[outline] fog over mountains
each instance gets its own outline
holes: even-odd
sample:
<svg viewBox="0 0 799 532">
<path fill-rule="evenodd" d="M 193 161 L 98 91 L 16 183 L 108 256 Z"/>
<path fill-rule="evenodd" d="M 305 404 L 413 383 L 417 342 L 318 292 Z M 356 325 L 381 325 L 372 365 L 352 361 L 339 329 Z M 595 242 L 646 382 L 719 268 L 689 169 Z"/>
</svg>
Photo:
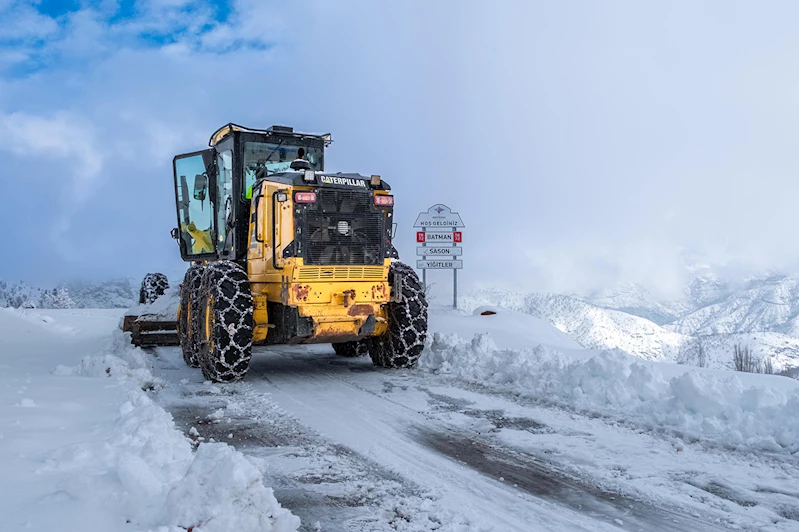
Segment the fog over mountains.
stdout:
<svg viewBox="0 0 799 532">
<path fill-rule="evenodd" d="M 748 347 L 756 357 L 762 360 L 770 357 L 776 371 L 799 366 L 799 275 L 766 275 L 743 280 L 729 280 L 720 278 L 705 270 L 686 286 L 683 297 L 676 300 L 660 300 L 642 287 L 631 283 L 586 294 L 565 295 L 545 293 L 518 294 L 491 288 L 477 290 L 461 299 L 465 309 L 485 304 L 509 307 L 549 321 L 585 347 L 600 349 L 618 349 L 645 359 L 729 368 L 733 366 L 733 352 L 736 346 Z"/>
<path fill-rule="evenodd" d="M 57 287 L 46 287 L 32 286 L 23 282 L 11 283 L 0 279 L 0 307 L 9 307 L 47 308 L 48 304 L 43 304 L 46 300 L 43 296 L 45 291 L 55 288 L 66 288 L 72 303 L 71 308 L 127 308 L 137 303 L 141 280 L 122 278 L 93 282 L 78 281 L 61 284 Z"/>
<path fill-rule="evenodd" d="M 488 287 L 477 289 L 458 298 L 460 309 L 469 311 L 481 305 L 495 305 L 527 313 L 550 322 L 586 348 L 617 349 L 648 360 L 673 362 L 719 368 L 733 368 L 733 353 L 736 346 L 748 347 L 759 360 L 770 358 L 776 371 L 799 367 L 799 274 L 764 275 L 743 280 L 722 279 L 707 269 L 701 269 L 684 291 L 683 298 L 663 301 L 639 285 L 629 283 L 584 294 L 521 293 Z M 126 308 L 137 304 L 140 280 L 123 278 L 94 282 L 74 282 L 62 284 L 58 288 L 66 288 L 74 308 Z M 0 280 L 0 306 L 42 307 L 49 300 L 44 292 L 56 287 L 34 287 L 21 282 L 13 283 Z M 170 279 L 171 284 L 177 285 L 180 279 Z"/>
</svg>

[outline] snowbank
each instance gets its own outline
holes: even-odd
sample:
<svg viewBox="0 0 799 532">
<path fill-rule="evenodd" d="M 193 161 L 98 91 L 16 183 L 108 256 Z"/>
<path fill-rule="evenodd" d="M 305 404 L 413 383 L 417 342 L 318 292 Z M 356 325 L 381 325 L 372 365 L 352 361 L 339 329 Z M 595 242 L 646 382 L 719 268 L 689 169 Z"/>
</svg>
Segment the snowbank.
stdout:
<svg viewBox="0 0 799 532">
<path fill-rule="evenodd" d="M 522 395 L 652 429 L 665 426 L 689 441 L 705 441 L 742 450 L 758 450 L 799 452 L 799 383 L 776 375 L 766 378 L 782 380 L 779 387 L 753 386 L 748 381 L 749 374 L 732 374 L 722 377 L 697 370 L 689 370 L 666 381 L 657 365 L 615 350 L 598 352 L 584 351 L 589 357 L 576 358 L 556 349 L 543 345 L 522 349 L 499 349 L 489 334 L 476 334 L 470 342 L 454 334 L 435 333 L 420 361 L 420 367 L 425 370 L 483 384 L 489 384 Z M 755 376 L 761 383 L 764 376 Z"/>
<path fill-rule="evenodd" d="M 178 287 L 173 287 L 167 289 L 163 295 L 159 296 L 156 300 L 149 304 L 138 305 L 130 308 L 129 313 L 140 316 L 151 316 L 153 320 L 162 321 L 173 321 L 177 320 L 177 315 L 180 304 L 180 296 Z"/>
<path fill-rule="evenodd" d="M 72 497 L 115 501 L 121 514 L 138 527 L 166 527 L 170 530 L 192 529 L 198 532 L 230 531 L 289 532 L 299 528 L 299 519 L 280 506 L 271 489 L 263 485 L 259 471 L 241 453 L 224 443 L 200 443 L 194 453 L 194 443 L 174 427 L 172 417 L 141 390 L 162 386 L 147 367 L 145 355 L 140 349 L 130 347 L 129 337 L 116 330 L 107 352 L 83 358 L 80 365 L 73 368 L 57 367 L 55 372 L 62 375 L 73 373 L 94 377 L 117 376 L 127 390 L 128 398 L 120 407 L 112 438 L 103 442 L 77 444 L 61 449 L 53 456 L 44 470 L 75 471 L 76 482 Z M 97 476 L 98 468 L 104 475 Z"/>
<path fill-rule="evenodd" d="M 228 531 L 288 532 L 297 530 L 300 520 L 278 504 L 271 489 L 264 486 L 258 468 L 227 443 L 196 443 L 175 428 L 172 417 L 143 390 L 157 390 L 165 384 L 151 374 L 146 353 L 130 345 L 129 336 L 116 329 L 109 340 L 107 332 L 120 315 L 100 311 L 4 312 L 0 313 L 0 400 L 7 407 L 0 410 L 0 464 L 9 487 L 0 500 L 0 512 L 8 529 L 103 531 L 215 532 Z"/>
<path fill-rule="evenodd" d="M 582 346 L 566 334 L 545 321 L 525 313 L 492 306 L 478 306 L 469 315 L 443 307 L 432 307 L 429 317 L 431 331 L 469 336 L 477 332 L 490 333 L 500 347 L 511 349 L 541 344 L 563 350 L 583 350 Z"/>
</svg>

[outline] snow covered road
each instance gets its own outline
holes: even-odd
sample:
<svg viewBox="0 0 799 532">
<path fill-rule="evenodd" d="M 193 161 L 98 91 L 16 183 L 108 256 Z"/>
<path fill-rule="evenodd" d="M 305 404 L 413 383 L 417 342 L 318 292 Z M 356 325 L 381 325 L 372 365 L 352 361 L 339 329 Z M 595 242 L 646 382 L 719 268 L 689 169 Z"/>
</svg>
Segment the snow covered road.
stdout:
<svg viewBox="0 0 799 532">
<path fill-rule="evenodd" d="M 797 386 L 793 380 L 766 376 L 732 376 L 663 365 L 664 381 L 650 362 L 640 367 L 621 355 L 585 351 L 545 323 L 519 315 L 484 317 L 438 313 L 431 322 L 435 331 L 460 334 L 489 333 L 499 348 L 479 336 L 471 343 L 439 338 L 424 356 L 420 369 L 395 371 L 374 368 L 368 358 L 340 359 L 329 346 L 256 347 L 250 372 L 243 381 L 222 386 L 204 382 L 199 371 L 185 366 L 178 348 L 133 349 L 119 332 L 117 312 L 80 310 L 22 314 L 0 313 L 4 429 L 0 433 L 0 464 L 6 472 L 1 511 L 17 529 L 48 530 L 58 521 L 81 530 L 165 530 L 177 532 L 197 523 L 207 523 L 196 530 L 223 530 L 236 519 L 241 530 L 293 530 L 297 523 L 277 503 L 301 518 L 300 530 L 336 532 L 407 531 L 712 531 L 716 530 L 799 531 L 799 466 L 790 416 Z M 738 432 L 737 444 L 725 445 L 725 436 Z M 244 453 L 244 459 L 218 441 Z M 689 385 L 710 386 L 706 393 Z"/>
<path fill-rule="evenodd" d="M 249 375 L 241 384 L 210 387 L 182 366 L 177 349 L 159 348 L 159 375 L 173 382 L 182 378 L 178 393 L 161 392 L 163 403 L 187 429 L 193 425 L 203 437 L 224 438 L 246 453 L 270 457 L 266 474 L 283 504 L 302 518 L 307 531 L 318 522 L 322 530 L 715 530 L 734 529 L 799 530 L 799 499 L 794 486 L 799 474 L 795 461 L 749 456 L 682 444 L 675 438 L 622 427 L 452 379 L 420 372 L 376 370 L 367 359 L 341 359 L 328 346 L 257 348 Z"/>
</svg>

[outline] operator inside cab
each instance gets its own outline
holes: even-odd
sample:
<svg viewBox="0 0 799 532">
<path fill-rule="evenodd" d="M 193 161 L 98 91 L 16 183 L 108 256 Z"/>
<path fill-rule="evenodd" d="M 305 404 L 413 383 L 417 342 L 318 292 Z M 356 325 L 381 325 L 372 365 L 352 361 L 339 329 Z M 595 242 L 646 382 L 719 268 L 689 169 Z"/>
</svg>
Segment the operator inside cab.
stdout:
<svg viewBox="0 0 799 532">
<path fill-rule="evenodd" d="M 182 231 L 188 233 L 193 239 L 192 250 L 193 254 L 210 253 L 214 251 L 210 230 L 201 230 L 197 228 L 194 222 L 189 222 L 191 223 L 181 225 Z"/>
</svg>

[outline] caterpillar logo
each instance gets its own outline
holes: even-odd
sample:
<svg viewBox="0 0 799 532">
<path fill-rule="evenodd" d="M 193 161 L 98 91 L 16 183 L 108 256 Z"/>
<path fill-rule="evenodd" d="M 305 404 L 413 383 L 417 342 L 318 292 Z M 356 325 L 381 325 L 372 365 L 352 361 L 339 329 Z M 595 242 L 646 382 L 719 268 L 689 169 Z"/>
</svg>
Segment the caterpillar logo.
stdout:
<svg viewBox="0 0 799 532">
<path fill-rule="evenodd" d="M 356 187 L 363 188 L 367 188 L 366 182 L 365 180 L 341 177 L 327 176 L 320 176 L 321 183 L 325 184 L 334 185 L 340 185 Z"/>
</svg>

